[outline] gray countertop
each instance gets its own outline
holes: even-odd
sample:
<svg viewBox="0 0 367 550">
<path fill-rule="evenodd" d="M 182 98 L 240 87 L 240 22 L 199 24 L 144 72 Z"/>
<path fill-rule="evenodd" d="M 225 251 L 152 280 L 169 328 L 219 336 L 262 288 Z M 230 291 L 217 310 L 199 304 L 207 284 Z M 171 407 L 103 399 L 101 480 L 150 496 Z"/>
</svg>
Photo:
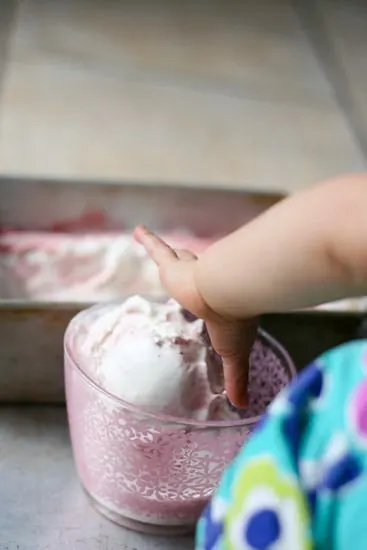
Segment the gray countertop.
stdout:
<svg viewBox="0 0 367 550">
<path fill-rule="evenodd" d="M 96 513 L 89 504 L 77 480 L 69 441 L 65 409 L 61 407 L 1 407 L 0 415 L 0 550 L 172 550 L 192 550 L 194 544 L 191 538 L 148 537 L 126 530 L 113 524 Z"/>
</svg>

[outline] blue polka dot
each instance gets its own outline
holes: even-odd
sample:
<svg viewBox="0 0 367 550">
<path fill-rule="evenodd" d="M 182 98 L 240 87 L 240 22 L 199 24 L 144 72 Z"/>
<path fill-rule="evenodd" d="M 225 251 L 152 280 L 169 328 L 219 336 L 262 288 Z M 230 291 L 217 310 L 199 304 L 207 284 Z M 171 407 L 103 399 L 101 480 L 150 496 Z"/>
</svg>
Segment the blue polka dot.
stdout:
<svg viewBox="0 0 367 550">
<path fill-rule="evenodd" d="M 306 494 L 309 506 L 310 511 L 312 516 L 314 515 L 316 508 L 317 496 L 317 492 L 314 488 L 314 490 L 307 491 Z"/>
<path fill-rule="evenodd" d="M 301 436 L 300 419 L 299 415 L 297 411 L 293 411 L 284 419 L 283 424 L 283 431 L 292 453 L 293 458 L 296 460 L 298 459 Z"/>
<path fill-rule="evenodd" d="M 268 550 L 268 547 L 279 539 L 281 534 L 281 526 L 277 513 L 270 509 L 264 509 L 252 515 L 245 527 L 245 539 L 248 545 L 249 545 L 255 550 Z"/>
<path fill-rule="evenodd" d="M 297 407 L 304 406 L 308 398 L 317 398 L 321 395 L 323 387 L 323 374 L 318 364 L 312 363 L 305 369 L 299 375 L 291 384 L 289 388 L 288 401 Z"/>
<path fill-rule="evenodd" d="M 333 491 L 337 491 L 349 483 L 357 479 L 362 472 L 362 468 L 357 458 L 350 454 L 348 454 L 329 468 L 325 474 L 320 487 Z"/>
</svg>

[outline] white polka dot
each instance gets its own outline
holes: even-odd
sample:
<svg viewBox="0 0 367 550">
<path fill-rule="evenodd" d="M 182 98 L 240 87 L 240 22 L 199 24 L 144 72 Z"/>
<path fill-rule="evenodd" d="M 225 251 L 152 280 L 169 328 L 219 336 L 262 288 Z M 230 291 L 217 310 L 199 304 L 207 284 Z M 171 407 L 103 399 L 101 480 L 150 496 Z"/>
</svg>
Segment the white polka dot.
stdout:
<svg viewBox="0 0 367 550">
<path fill-rule="evenodd" d="M 269 410 L 270 414 L 276 416 L 285 414 L 291 411 L 292 410 L 292 406 L 289 402 L 287 396 L 289 395 L 285 392 L 281 392 L 275 400 L 270 406 L 268 410 Z"/>
<path fill-rule="evenodd" d="M 219 497 L 217 497 L 212 500 L 211 507 L 211 517 L 214 522 L 219 522 L 223 520 L 225 516 L 228 507 L 226 501 Z"/>
</svg>

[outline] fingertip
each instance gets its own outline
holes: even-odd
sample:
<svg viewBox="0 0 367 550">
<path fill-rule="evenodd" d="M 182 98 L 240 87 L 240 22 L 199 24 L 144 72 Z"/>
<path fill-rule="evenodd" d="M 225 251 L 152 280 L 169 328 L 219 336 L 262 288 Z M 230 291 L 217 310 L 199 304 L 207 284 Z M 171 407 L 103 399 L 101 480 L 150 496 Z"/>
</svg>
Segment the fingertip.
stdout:
<svg viewBox="0 0 367 550">
<path fill-rule="evenodd" d="M 158 266 L 171 262 L 178 259 L 174 250 L 162 239 L 152 231 L 143 225 L 138 225 L 133 232 L 135 238 L 145 249 L 148 254 Z"/>
<path fill-rule="evenodd" d="M 248 407 L 248 369 L 245 370 L 243 363 L 239 364 L 236 360 L 234 363 L 225 361 L 223 363 L 224 370 L 225 386 L 228 399 L 235 408 L 242 409 Z"/>
<path fill-rule="evenodd" d="M 154 233 L 144 225 L 138 225 L 134 230 L 133 234 L 138 243 L 142 245 L 146 249 L 149 254 L 151 254 L 151 250 L 157 246 L 157 244 L 164 244 L 162 240 Z"/>
<path fill-rule="evenodd" d="M 237 409 L 245 409 L 247 408 L 249 403 L 248 398 L 247 391 L 245 390 L 244 392 L 240 393 L 236 392 L 233 396 L 227 392 L 227 398 L 231 405 L 233 407 Z"/>
<path fill-rule="evenodd" d="M 141 245 L 145 235 L 148 233 L 148 229 L 143 225 L 139 225 L 137 226 L 136 226 L 133 232 L 133 236 Z"/>
</svg>

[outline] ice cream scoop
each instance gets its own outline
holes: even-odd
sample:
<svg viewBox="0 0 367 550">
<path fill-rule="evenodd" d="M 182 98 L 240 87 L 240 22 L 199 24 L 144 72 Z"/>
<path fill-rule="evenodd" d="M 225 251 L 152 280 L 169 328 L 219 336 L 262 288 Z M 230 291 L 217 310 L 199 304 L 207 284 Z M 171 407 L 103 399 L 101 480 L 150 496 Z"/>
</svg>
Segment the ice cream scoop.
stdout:
<svg viewBox="0 0 367 550">
<path fill-rule="evenodd" d="M 103 306 L 89 315 L 80 318 L 80 326 L 76 327 L 74 347 L 77 353 L 77 361 L 95 382 L 110 393 L 128 402 L 151 412 L 189 419 L 205 420 L 236 417 L 236 412 L 232 410 L 223 394 L 218 394 L 209 380 L 208 370 L 211 366 L 210 349 L 204 336 L 204 323 L 200 320 L 189 320 L 179 305 L 173 299 L 164 303 L 150 302 L 139 296 L 133 296 L 123 303 Z"/>
</svg>

